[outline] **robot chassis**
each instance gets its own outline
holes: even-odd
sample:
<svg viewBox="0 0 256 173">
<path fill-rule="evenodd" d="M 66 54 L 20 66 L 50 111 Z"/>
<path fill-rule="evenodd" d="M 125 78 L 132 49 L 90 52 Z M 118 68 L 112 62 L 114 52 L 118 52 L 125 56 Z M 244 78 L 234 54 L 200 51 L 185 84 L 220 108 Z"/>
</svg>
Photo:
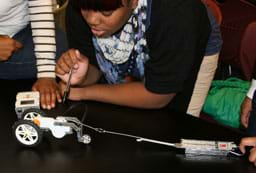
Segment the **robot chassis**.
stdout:
<svg viewBox="0 0 256 173">
<path fill-rule="evenodd" d="M 21 92 L 16 95 L 15 109 L 18 119 L 13 126 L 13 134 L 19 143 L 26 146 L 31 147 L 38 145 L 41 141 L 43 136 L 43 132 L 50 131 L 52 135 L 56 138 L 62 138 L 67 135 L 76 132 L 76 134 L 78 141 L 85 144 L 89 144 L 91 142 L 91 138 L 88 134 L 83 134 L 83 127 L 85 126 L 92 129 L 92 127 L 86 125 L 81 122 L 78 118 L 74 117 L 69 117 L 59 116 L 55 118 L 49 117 L 40 109 L 39 98 L 39 93 L 33 91 L 31 92 Z M 100 129 L 94 128 L 93 129 L 100 132 Z"/>
</svg>

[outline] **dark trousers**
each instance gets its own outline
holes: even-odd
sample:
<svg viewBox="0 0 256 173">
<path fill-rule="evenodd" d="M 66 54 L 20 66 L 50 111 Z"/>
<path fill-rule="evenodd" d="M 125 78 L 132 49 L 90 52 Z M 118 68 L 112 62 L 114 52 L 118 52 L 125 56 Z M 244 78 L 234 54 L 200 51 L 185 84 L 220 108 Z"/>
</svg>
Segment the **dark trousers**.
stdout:
<svg viewBox="0 0 256 173">
<path fill-rule="evenodd" d="M 247 131 L 250 136 L 256 136 L 256 93 L 255 91 L 253 96 L 252 103 L 252 109 L 250 114 L 248 126 Z"/>
<path fill-rule="evenodd" d="M 36 57 L 35 56 L 34 49 L 34 45 L 32 37 L 32 33 L 30 25 L 28 25 L 28 26 L 15 35 L 13 38 L 14 39 L 22 43 L 23 47 L 12 55 L 8 61 L 6 61 L 0 62 L 0 79 L 8 79 L 12 80 L 17 79 L 32 79 L 37 77 Z M 59 58 L 63 52 L 67 50 L 67 46 L 66 37 L 63 31 L 62 31 L 58 29 L 56 32 L 56 47 L 57 45 L 56 54 L 56 58 Z"/>
</svg>

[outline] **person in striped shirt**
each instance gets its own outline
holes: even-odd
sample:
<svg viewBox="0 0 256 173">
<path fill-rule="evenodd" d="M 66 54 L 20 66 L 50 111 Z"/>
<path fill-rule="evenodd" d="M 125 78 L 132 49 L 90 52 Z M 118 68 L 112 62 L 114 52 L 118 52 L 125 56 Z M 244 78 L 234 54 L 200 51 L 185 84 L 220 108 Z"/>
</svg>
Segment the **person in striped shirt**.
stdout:
<svg viewBox="0 0 256 173">
<path fill-rule="evenodd" d="M 61 96 L 55 78 L 55 69 L 56 57 L 60 56 L 61 52 L 64 52 L 66 45 L 64 35 L 59 33 L 58 31 L 55 37 L 55 26 L 52 0 L 0 0 L 1 5 L 0 8 L 0 79 L 16 80 L 17 79 L 37 79 L 31 89 L 40 92 L 41 104 L 42 108 L 49 109 L 55 107 L 56 100 L 61 102 Z M 59 46 L 56 48 L 56 44 Z"/>
</svg>

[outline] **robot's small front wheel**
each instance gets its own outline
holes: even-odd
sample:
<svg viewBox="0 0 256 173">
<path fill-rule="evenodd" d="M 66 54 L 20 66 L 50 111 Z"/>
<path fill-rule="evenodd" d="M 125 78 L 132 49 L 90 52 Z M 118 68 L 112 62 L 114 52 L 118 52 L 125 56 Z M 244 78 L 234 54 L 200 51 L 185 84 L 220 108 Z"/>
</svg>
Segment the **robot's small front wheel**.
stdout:
<svg viewBox="0 0 256 173">
<path fill-rule="evenodd" d="M 41 142 L 43 134 L 43 131 L 35 124 L 32 121 L 28 120 L 20 120 L 16 122 L 15 123 L 13 126 L 13 134 L 17 141 L 21 144 L 25 146 L 32 147 L 37 145 Z"/>
<path fill-rule="evenodd" d="M 91 141 L 91 137 L 88 135 L 86 134 L 81 137 L 82 140 L 81 141 L 85 144 L 89 144 Z"/>
</svg>

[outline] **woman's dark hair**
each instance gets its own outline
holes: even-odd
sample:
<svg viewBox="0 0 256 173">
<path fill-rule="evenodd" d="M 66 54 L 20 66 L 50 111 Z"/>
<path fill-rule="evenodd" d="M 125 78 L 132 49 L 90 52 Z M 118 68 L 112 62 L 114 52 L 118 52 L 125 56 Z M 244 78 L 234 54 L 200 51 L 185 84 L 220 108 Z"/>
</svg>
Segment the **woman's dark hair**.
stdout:
<svg viewBox="0 0 256 173">
<path fill-rule="evenodd" d="M 113 11 L 123 6 L 122 1 L 123 0 L 70 0 L 72 1 L 72 5 L 78 10 L 80 11 L 81 9 L 85 10 L 102 11 Z"/>
</svg>

